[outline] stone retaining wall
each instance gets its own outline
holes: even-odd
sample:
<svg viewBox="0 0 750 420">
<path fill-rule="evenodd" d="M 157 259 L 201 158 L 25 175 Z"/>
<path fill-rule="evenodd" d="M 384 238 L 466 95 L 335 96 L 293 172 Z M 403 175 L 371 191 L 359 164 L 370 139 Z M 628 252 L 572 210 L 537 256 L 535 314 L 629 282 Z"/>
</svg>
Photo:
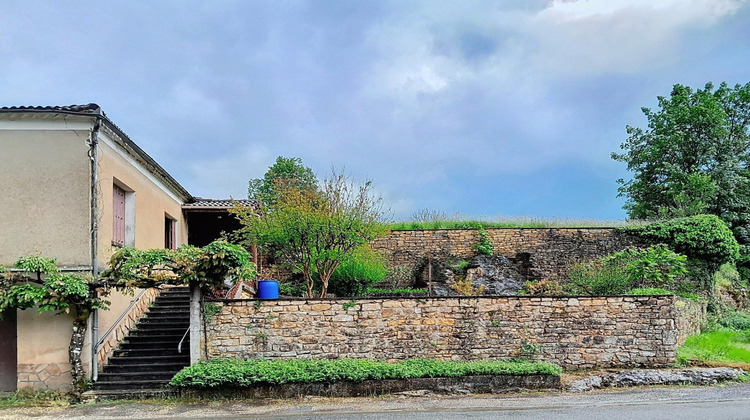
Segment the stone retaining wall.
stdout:
<svg viewBox="0 0 750 420">
<path fill-rule="evenodd" d="M 621 250 L 627 246 L 634 244 L 633 238 L 626 236 L 614 228 L 495 228 L 486 230 L 490 239 L 495 243 L 494 253 L 504 255 L 513 261 L 516 269 L 524 276 L 524 280 L 559 280 L 566 277 L 566 267 L 572 263 L 588 260 Z M 388 235 L 371 243 L 372 248 L 386 255 L 394 272 L 403 272 L 402 279 L 393 278 L 395 286 L 406 286 L 409 278 L 413 278 L 414 270 L 425 264 L 428 258 L 444 258 L 450 255 L 467 259 L 477 254 L 471 247 L 478 242 L 476 229 L 444 229 L 442 230 L 421 230 L 393 231 Z"/>
<path fill-rule="evenodd" d="M 567 369 L 636 366 L 661 367 L 673 364 L 680 333 L 677 328 L 683 324 L 675 303 L 684 301 L 672 296 L 618 296 L 614 297 L 508 297 L 361 299 L 354 301 L 343 299 L 305 299 L 264 301 L 250 300 L 217 302 L 223 308 L 206 325 L 208 358 L 362 358 L 393 360 L 417 357 L 462 360 L 498 359 L 521 356 L 558 363 Z M 690 307 L 696 303 L 688 301 L 683 304 Z"/>
</svg>

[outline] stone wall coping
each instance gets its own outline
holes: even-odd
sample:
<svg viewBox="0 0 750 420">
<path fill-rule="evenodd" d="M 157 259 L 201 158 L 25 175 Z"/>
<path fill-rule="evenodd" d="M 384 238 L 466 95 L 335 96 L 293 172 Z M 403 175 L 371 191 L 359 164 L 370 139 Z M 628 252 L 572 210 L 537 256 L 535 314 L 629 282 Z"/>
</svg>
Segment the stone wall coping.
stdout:
<svg viewBox="0 0 750 420">
<path fill-rule="evenodd" d="M 419 232 L 442 231 L 473 231 L 482 229 L 487 230 L 603 230 L 601 229 L 610 230 L 616 230 L 626 228 L 628 226 L 604 226 L 598 227 L 594 226 L 576 227 L 512 227 L 494 227 L 472 228 L 467 227 L 451 228 L 423 229 L 391 229 L 390 232 Z"/>
<path fill-rule="evenodd" d="M 287 297 L 276 299 L 207 299 L 205 301 L 226 303 L 241 302 L 273 302 L 277 301 L 288 302 L 315 301 L 322 301 L 326 302 L 337 301 L 390 300 L 422 300 L 429 299 L 436 300 L 491 299 L 505 298 L 512 299 L 596 299 L 621 298 L 632 298 L 636 300 L 646 300 L 650 298 L 673 297 L 689 300 L 678 296 L 674 294 L 655 294 L 651 295 L 557 295 L 533 296 L 517 295 L 513 296 L 493 295 L 469 296 L 390 296 L 368 297 L 335 297 L 317 298 L 295 297 Z"/>
</svg>

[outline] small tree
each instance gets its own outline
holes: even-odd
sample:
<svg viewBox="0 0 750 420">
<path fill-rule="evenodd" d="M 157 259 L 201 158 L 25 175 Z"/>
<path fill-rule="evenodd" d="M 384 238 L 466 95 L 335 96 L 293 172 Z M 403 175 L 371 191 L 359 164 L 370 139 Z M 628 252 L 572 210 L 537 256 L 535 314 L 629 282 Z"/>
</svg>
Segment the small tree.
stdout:
<svg viewBox="0 0 750 420">
<path fill-rule="evenodd" d="M 373 195 L 371 181 L 358 186 L 349 181 L 347 177 L 334 171 L 330 177 L 314 188 L 300 188 L 296 185 L 277 184 L 277 201 L 259 215 L 251 208 L 236 206 L 232 211 L 244 225 L 240 232 L 250 241 L 258 244 L 261 248 L 275 253 L 289 262 L 304 276 L 308 296 L 313 297 L 315 273 L 320 278 L 321 288 L 320 297 L 326 296 L 329 279 L 342 260 L 353 253 L 356 248 L 386 233 L 382 208 L 382 199 Z"/>
</svg>

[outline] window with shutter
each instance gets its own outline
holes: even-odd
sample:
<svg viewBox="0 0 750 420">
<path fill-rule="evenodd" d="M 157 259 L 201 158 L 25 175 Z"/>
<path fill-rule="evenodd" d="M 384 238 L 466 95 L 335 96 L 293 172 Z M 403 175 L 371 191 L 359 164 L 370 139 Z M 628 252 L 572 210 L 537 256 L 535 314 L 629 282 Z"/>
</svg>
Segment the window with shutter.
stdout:
<svg viewBox="0 0 750 420">
<path fill-rule="evenodd" d="M 121 246 L 125 244 L 125 202 L 126 192 L 121 188 L 114 184 L 113 189 L 113 236 L 112 240 L 113 244 L 119 245 Z"/>
</svg>

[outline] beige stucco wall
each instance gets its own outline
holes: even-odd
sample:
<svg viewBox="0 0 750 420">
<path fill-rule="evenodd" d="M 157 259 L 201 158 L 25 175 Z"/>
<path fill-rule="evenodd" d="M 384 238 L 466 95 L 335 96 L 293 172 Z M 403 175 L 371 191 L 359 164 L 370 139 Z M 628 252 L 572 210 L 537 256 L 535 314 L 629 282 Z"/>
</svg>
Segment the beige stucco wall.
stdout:
<svg viewBox="0 0 750 420">
<path fill-rule="evenodd" d="M 17 349 L 18 385 L 19 389 L 29 388 L 39 390 L 65 391 L 71 389 L 71 368 L 68 359 L 68 348 L 72 333 L 72 317 L 68 315 L 56 315 L 51 312 L 40 314 L 35 308 L 17 312 Z"/>
<path fill-rule="evenodd" d="M 85 130 L 66 130 L 64 125 L 59 125 L 59 129 L 51 130 L 19 131 L 0 126 L 0 193 L 4 198 L 0 203 L 0 265 L 11 265 L 21 256 L 38 254 L 57 258 L 59 264 L 69 266 L 90 265 L 90 162 L 87 156 L 89 132 Z"/>
<path fill-rule="evenodd" d="M 0 201 L 0 265 L 10 265 L 20 256 L 34 254 L 56 257 L 61 266 L 91 266 L 90 227 L 90 166 L 88 141 L 94 118 L 73 116 L 57 117 L 30 115 L 0 115 L 0 156 L 4 157 L 0 170 L 0 194 L 14 199 Z M 170 192 L 133 157 L 116 144 L 114 134 L 104 127 L 100 133 L 98 160 L 99 188 L 98 253 L 99 267 L 104 268 L 115 249 L 112 245 L 112 193 L 115 180 L 134 192 L 135 198 L 135 246 L 143 249 L 164 247 L 164 232 L 165 214 L 177 221 L 177 245 L 186 243 L 187 230 L 181 209 L 181 198 Z M 68 361 L 68 346 L 72 331 L 72 318 L 68 315 L 40 314 L 35 310 L 25 310 L 18 313 L 18 388 L 70 390 L 70 365 Z M 99 335 L 104 334 L 130 304 L 134 296 L 113 291 L 109 311 L 99 311 Z M 91 372 L 91 331 L 89 327 L 82 357 L 82 361 L 87 371 Z"/>
<path fill-rule="evenodd" d="M 116 150 L 106 133 L 102 133 L 100 137 L 99 158 L 99 182 L 100 210 L 98 255 L 101 266 L 105 266 L 110 257 L 119 248 L 112 246 L 113 232 L 113 185 L 118 184 L 133 192 L 135 203 L 135 239 L 134 246 L 140 249 L 164 248 L 165 215 L 177 221 L 178 233 L 177 244 L 184 244 L 187 239 L 187 230 L 183 216 L 179 197 L 174 197 L 146 174 L 133 165 L 129 158 Z"/>
</svg>

